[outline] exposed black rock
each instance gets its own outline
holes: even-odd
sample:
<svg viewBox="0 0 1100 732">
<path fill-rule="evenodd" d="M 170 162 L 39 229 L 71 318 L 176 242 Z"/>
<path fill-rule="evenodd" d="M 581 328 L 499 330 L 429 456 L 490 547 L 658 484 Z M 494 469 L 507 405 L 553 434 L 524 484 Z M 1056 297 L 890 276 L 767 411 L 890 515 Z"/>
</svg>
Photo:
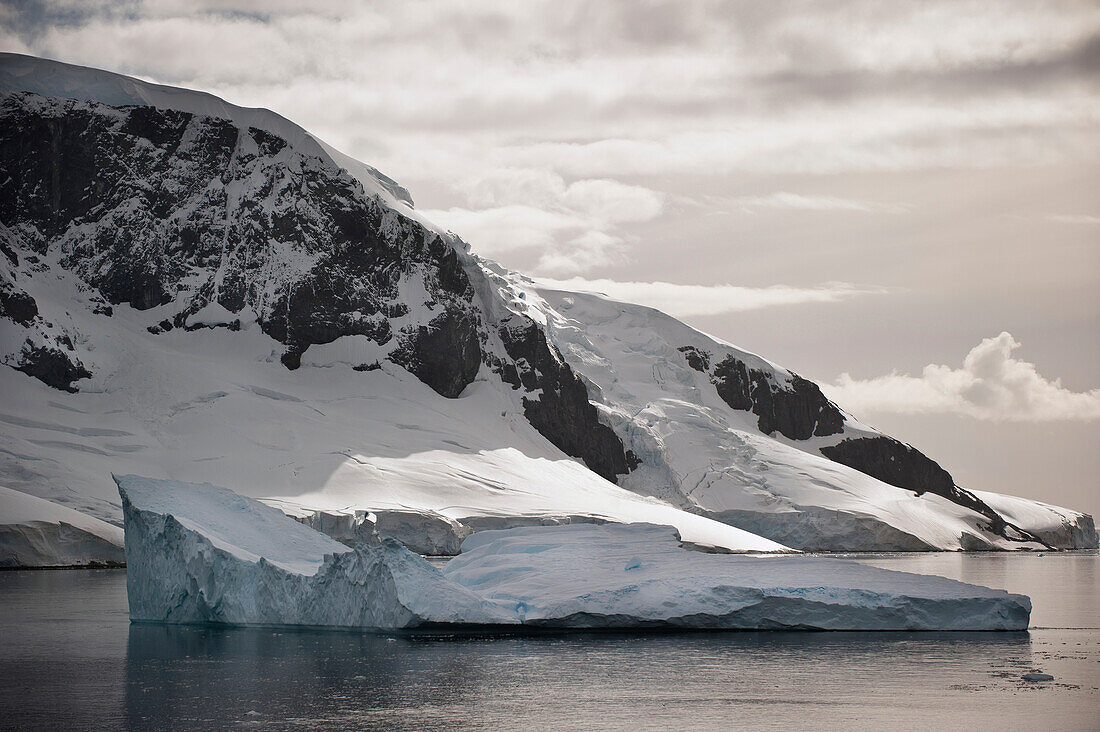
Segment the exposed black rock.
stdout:
<svg viewBox="0 0 1100 732">
<path fill-rule="evenodd" d="M 751 411 L 758 416 L 758 428 L 765 434 L 777 432 L 791 439 L 800 440 L 843 433 L 845 419 L 839 409 L 828 400 L 813 382 L 792 373 L 789 386 L 781 386 L 772 373 L 750 367 L 730 354 L 710 368 L 711 355 L 691 345 L 679 348 L 691 368 L 710 375 L 719 396 L 733 409 Z M 988 519 L 990 532 L 1015 540 L 1031 540 L 1043 543 L 1040 539 L 1008 523 L 995 511 L 972 493 L 956 485 L 951 475 L 934 461 L 908 445 L 886 436 L 844 439 L 833 446 L 820 448 L 824 456 L 891 485 L 920 494 L 930 492 L 975 511 Z M 765 535 L 784 544 L 782 535 Z M 757 531 L 754 527 L 729 521 L 749 530 Z M 769 518 L 770 525 L 779 526 L 782 522 Z"/>
<path fill-rule="evenodd" d="M 596 408 L 589 400 L 587 387 L 549 342 L 536 323 L 520 316 L 513 316 L 501 325 L 499 332 L 506 351 L 513 363 L 500 365 L 498 371 L 505 382 L 528 391 L 542 390 L 537 400 L 523 397 L 526 418 L 548 440 L 568 455 L 582 459 L 592 471 L 615 483 L 617 475 L 629 473 L 641 463 L 633 452 L 625 449 L 621 440 L 610 427 L 600 422 Z"/>
<path fill-rule="evenodd" d="M 9 264 L 13 266 L 18 266 L 19 260 L 18 256 L 14 249 L 4 240 L 0 238 L 0 251 L 8 261 Z"/>
<path fill-rule="evenodd" d="M 694 370 L 704 373 L 708 372 L 710 368 L 710 359 L 709 354 L 702 350 L 692 346 L 684 346 L 677 349 L 684 354 L 688 364 Z"/>
<path fill-rule="evenodd" d="M 49 99 L 15 92 L 0 99 L 0 223 L 26 233 L 41 249 L 61 247 L 61 263 L 113 304 L 125 303 L 140 310 L 180 301 L 180 309 L 149 331 L 157 333 L 186 326 L 187 317 L 213 301 L 235 314 L 251 307 L 262 330 L 286 346 L 283 364 L 295 369 L 307 348 L 349 335 L 364 335 L 382 346 L 397 337 L 396 359 L 445 396 L 456 396 L 477 375 L 484 332 L 471 285 L 453 246 L 441 236 L 379 204 L 356 179 L 330 162 L 289 148 L 285 139 L 256 128 L 241 129 L 226 120 L 143 106 L 114 108 L 96 103 Z M 415 280 L 414 292 L 424 293 L 426 316 L 395 331 L 389 321 L 410 313 L 400 287 Z"/>
<path fill-rule="evenodd" d="M 842 440 L 834 446 L 821 448 L 821 453 L 833 461 L 846 465 L 894 486 L 913 491 L 918 495 L 929 492 L 976 511 L 989 519 L 994 533 L 1003 534 L 1006 525 L 1003 518 L 972 493 L 956 485 L 951 475 L 936 462 L 910 446 L 888 436 L 877 436 Z"/>
<path fill-rule="evenodd" d="M 37 304 L 33 297 L 13 285 L 6 286 L 0 285 L 0 317 L 6 317 L 17 323 L 25 325 L 31 323 L 38 314 Z"/>
<path fill-rule="evenodd" d="M 33 347 L 27 346 L 20 355 L 20 359 L 15 368 L 35 378 L 52 387 L 75 394 L 78 390 L 72 386 L 72 382 L 93 376 L 79 360 L 75 360 L 58 348 L 46 347 Z"/>
<path fill-rule="evenodd" d="M 821 448 L 823 454 L 836 462 L 847 465 L 892 485 L 913 491 L 919 495 L 928 492 L 947 497 L 957 488 L 951 475 L 935 462 L 910 446 L 888 437 L 879 436 L 843 440 L 834 446 Z"/>
<path fill-rule="evenodd" d="M 842 413 L 822 393 L 817 385 L 794 374 L 789 385 L 782 385 L 771 372 L 750 368 L 741 360 L 729 355 L 711 367 L 711 355 L 698 348 L 686 346 L 680 348 L 690 367 L 703 373 L 709 373 L 719 396 L 733 409 L 751 411 L 758 416 L 758 427 L 763 434 L 771 434 L 776 431 L 791 439 L 804 440 L 814 436 L 825 436 L 842 432 L 844 421 Z"/>
<path fill-rule="evenodd" d="M 272 156 L 277 155 L 287 144 L 285 140 L 269 132 L 253 127 L 249 127 L 249 133 L 255 142 L 263 155 Z"/>
<path fill-rule="evenodd" d="M 477 321 L 464 313 L 448 311 L 435 318 L 428 326 L 423 326 L 390 356 L 390 360 L 404 367 L 441 395 L 452 398 L 457 397 L 476 376 L 482 360 Z"/>
</svg>

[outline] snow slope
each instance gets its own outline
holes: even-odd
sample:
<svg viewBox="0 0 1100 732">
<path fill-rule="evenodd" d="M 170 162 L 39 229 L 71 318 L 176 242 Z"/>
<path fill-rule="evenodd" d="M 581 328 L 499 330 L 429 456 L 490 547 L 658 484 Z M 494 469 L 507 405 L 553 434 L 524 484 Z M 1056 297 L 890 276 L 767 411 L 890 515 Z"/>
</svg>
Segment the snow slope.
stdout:
<svg viewBox="0 0 1100 732">
<path fill-rule="evenodd" d="M 577 519 L 674 525 L 686 541 L 735 551 L 1019 548 L 1096 545 L 1091 518 L 1019 499 L 978 498 L 956 487 L 938 466 L 939 491 L 896 487 L 849 466 L 867 453 L 836 462 L 820 453 L 869 436 L 893 461 L 899 445 L 842 413 L 810 384 L 777 365 L 701 333 L 656 310 L 544 287 L 466 252 L 464 242 L 420 219 L 405 191 L 372 168 L 335 152 L 294 124 L 267 110 L 237 108 L 212 96 L 30 57 L 0 53 L 0 113 L 28 128 L 0 128 L 0 250 L 0 359 L 13 368 L 0 368 L 0 483 L 118 524 L 123 516 L 110 474 L 132 473 L 225 485 L 304 517 L 318 511 L 350 517 L 406 510 L 422 516 L 424 546 L 442 546 L 460 537 L 427 537 L 442 521 L 480 528 Z M 733 408 L 719 389 L 733 382 L 718 372 L 719 362 L 741 364 L 753 380 L 751 406 Z M 76 140 L 64 137 L 61 120 L 84 131 Z"/>
<path fill-rule="evenodd" d="M 794 376 L 778 365 L 701 332 L 653 308 L 615 301 L 600 294 L 554 290 L 483 260 L 484 275 L 510 307 L 540 321 L 567 361 L 587 382 L 603 417 L 641 461 L 639 468 L 619 480 L 625 488 L 725 521 L 797 548 L 812 550 L 842 549 L 852 551 L 996 548 L 1043 548 L 1043 543 L 1007 539 L 988 530 L 988 517 L 933 493 L 915 494 L 823 457 L 819 450 L 842 440 L 880 434 L 846 414 L 841 433 L 795 441 L 780 434 L 761 435 L 754 413 L 730 408 L 719 396 L 708 376 L 688 364 L 685 348 L 709 354 L 713 362 L 728 354 L 756 369 L 775 373 L 778 379 L 790 381 Z M 1012 506 L 1004 516 L 1056 546 L 1091 546 L 1097 541 L 1089 517 L 1069 510 L 1021 499 L 981 493 L 995 508 Z"/>
<path fill-rule="evenodd" d="M 123 531 L 117 527 L 67 507 L 0 486 L 0 567 L 46 567 L 100 565 L 117 565 L 123 562 Z"/>
<path fill-rule="evenodd" d="M 1041 502 L 1008 495 L 982 491 L 974 491 L 980 498 L 1016 525 L 1027 526 L 1030 530 L 1050 538 L 1050 542 L 1056 546 L 1077 547 L 1095 547 L 1097 543 L 1097 532 L 1092 521 L 1075 512 Z"/>
<path fill-rule="evenodd" d="M 125 510 L 128 596 L 133 621 L 246 625 L 297 625 L 390 630 L 446 626 L 653 628 L 876 630 L 1019 630 L 1027 628 L 1031 603 L 1026 597 L 940 578 L 883 570 L 845 561 L 809 558 L 736 557 L 685 550 L 674 528 L 649 524 L 534 527 L 477 533 L 465 540 L 462 554 L 440 571 L 394 541 L 345 547 L 257 501 L 208 484 L 195 485 L 127 476 L 116 479 Z"/>
<path fill-rule="evenodd" d="M 113 522 L 122 518 L 110 474 L 129 470 L 179 480 L 228 484 L 247 496 L 275 498 L 289 510 L 364 511 L 394 509 L 433 511 L 449 517 L 530 515 L 540 516 L 585 515 L 616 521 L 654 521 L 678 526 L 687 540 L 737 551 L 776 551 L 785 547 L 749 533 L 627 491 L 599 477 L 549 443 L 524 418 L 516 395 L 485 373 L 457 399 L 445 399 L 400 367 L 391 364 L 363 373 L 336 357 L 289 371 L 279 362 L 280 346 L 251 323 L 236 331 L 209 329 L 152 334 L 145 329 L 162 318 L 161 307 L 142 312 L 121 306 L 111 318 L 67 305 L 81 296 L 74 278 L 60 271 L 56 277 L 35 279 L 26 285 L 44 309 L 52 302 L 96 345 L 86 358 L 93 374 L 75 394 L 64 394 L 10 368 L 0 370 L 0 390 L 8 397 L 0 410 L 0 468 L 13 487 L 50 498 Z"/>
</svg>

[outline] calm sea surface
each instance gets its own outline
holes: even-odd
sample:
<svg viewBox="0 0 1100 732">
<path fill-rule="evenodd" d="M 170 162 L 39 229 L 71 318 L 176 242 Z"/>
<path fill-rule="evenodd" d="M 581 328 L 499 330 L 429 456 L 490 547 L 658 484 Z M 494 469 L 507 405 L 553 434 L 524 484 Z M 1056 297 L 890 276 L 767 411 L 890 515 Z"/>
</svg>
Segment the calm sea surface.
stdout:
<svg viewBox="0 0 1100 732">
<path fill-rule="evenodd" d="M 349 633 L 130 626 L 127 616 L 124 570 L 0 572 L 0 728 L 267 729 L 747 729 L 1100 730 L 1100 556 L 1093 552 L 1037 555 L 984 554 L 859 555 L 859 561 L 881 567 L 941 575 L 1029 594 L 1033 600 L 1032 629 L 1026 633 L 730 633 L 646 635 L 591 634 L 532 637 L 388 637 Z M 1031 669 L 1053 673 L 1055 682 L 1036 684 L 1020 680 Z"/>
</svg>

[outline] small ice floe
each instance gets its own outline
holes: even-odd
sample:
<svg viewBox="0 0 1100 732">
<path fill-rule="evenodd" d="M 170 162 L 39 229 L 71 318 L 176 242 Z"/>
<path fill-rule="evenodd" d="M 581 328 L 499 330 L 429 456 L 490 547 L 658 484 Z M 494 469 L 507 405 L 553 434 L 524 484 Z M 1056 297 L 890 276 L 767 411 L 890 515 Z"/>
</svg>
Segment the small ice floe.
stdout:
<svg viewBox="0 0 1100 732">
<path fill-rule="evenodd" d="M 357 675 L 352 677 L 352 680 L 359 681 L 365 681 L 366 677 L 363 675 Z"/>
<path fill-rule="evenodd" d="M 1025 674 L 1021 677 L 1026 681 L 1033 682 L 1038 682 L 1053 681 L 1054 679 L 1053 675 L 1040 672 L 1033 672 Z"/>
<path fill-rule="evenodd" d="M 244 714 L 247 716 L 262 716 L 261 713 L 255 710 L 250 710 Z"/>
</svg>

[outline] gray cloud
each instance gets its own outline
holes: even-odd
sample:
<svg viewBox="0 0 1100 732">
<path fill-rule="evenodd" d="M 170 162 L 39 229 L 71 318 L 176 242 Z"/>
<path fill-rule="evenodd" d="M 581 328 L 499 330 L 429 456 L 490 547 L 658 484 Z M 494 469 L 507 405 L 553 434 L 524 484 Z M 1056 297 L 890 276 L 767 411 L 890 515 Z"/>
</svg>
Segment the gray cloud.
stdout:
<svg viewBox="0 0 1100 732">
<path fill-rule="evenodd" d="M 1100 98 L 1097 81 L 1100 6 L 1093 0 L 775 0 L 749 3 L 742 0 L 468 0 L 328 0 L 321 4 L 286 0 L 0 0 L 0 48 L 85 64 L 215 93 L 234 103 L 272 108 L 407 185 L 421 207 L 509 267 L 572 279 L 570 284 L 660 306 L 722 336 L 818 376 L 860 369 L 848 394 L 896 402 L 902 387 L 935 388 L 918 366 L 962 352 L 983 333 L 1016 332 L 1067 380 L 1061 390 L 1087 396 L 1100 377 L 1100 250 L 1096 246 L 1095 182 L 1100 174 Z M 950 404 L 932 416 L 906 416 L 899 429 L 920 419 L 930 435 L 948 434 L 971 408 L 995 414 L 997 400 L 979 390 L 936 396 Z M 958 465 L 975 477 L 968 487 L 1028 492 L 1041 490 L 1002 467 L 1022 458 L 991 446 L 997 460 Z M 1094 465 L 1071 462 L 1080 449 L 1061 459 L 1059 487 L 1095 502 Z M 985 423 L 969 437 L 1000 447 L 1007 428 L 1041 441 L 1025 422 Z M 1036 370 L 1035 393 L 1064 404 L 1064 395 Z M 579 183 L 625 194 L 599 204 Z M 919 369 L 913 376 L 871 378 L 897 364 Z M 888 291 L 816 282 L 883 282 Z M 1003 339 L 991 350 L 1003 365 L 1013 360 Z"/>
<path fill-rule="evenodd" d="M 981 59 L 965 65 L 948 65 L 938 68 L 900 69 L 884 72 L 868 69 L 846 68 L 821 72 L 811 68 L 788 69 L 754 78 L 751 85 L 779 104 L 803 103 L 808 99 L 847 101 L 863 97 L 887 96 L 900 98 L 981 95 L 1026 92 L 1059 84 L 1076 84 L 1094 89 L 1100 86 L 1100 35 L 1092 35 L 1068 48 L 1051 48 L 1048 55 L 1035 58 L 1015 59 L 1010 56 L 994 59 Z"/>
<path fill-rule="evenodd" d="M 538 249 L 538 259 L 534 268 L 538 274 L 570 275 L 622 262 L 629 237 L 619 229 L 622 224 L 652 221 L 661 214 L 665 205 L 665 196 L 650 189 L 605 179 L 584 179 L 567 184 L 562 177 L 549 171 L 528 169 L 500 169 L 483 176 L 463 179 L 455 186 L 466 198 L 468 207 L 423 211 L 428 218 L 474 241 L 479 252 L 493 257 L 523 249 Z"/>
</svg>

